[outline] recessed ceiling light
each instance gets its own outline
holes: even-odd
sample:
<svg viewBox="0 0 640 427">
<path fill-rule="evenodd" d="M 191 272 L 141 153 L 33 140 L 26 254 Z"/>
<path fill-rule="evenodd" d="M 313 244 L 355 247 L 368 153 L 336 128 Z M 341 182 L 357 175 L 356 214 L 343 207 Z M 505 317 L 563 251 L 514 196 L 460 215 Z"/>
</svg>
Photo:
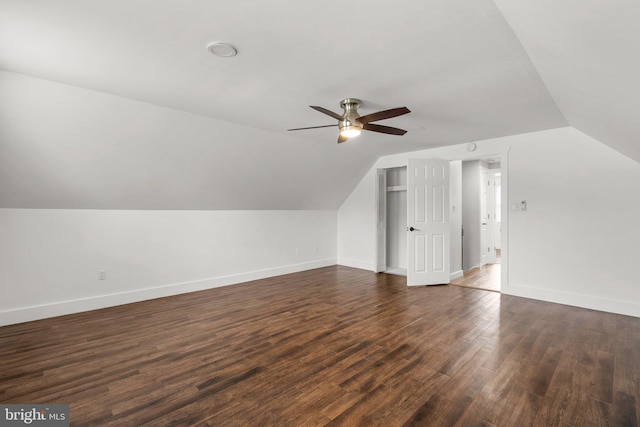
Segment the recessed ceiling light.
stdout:
<svg viewBox="0 0 640 427">
<path fill-rule="evenodd" d="M 212 54 L 221 57 L 232 57 L 237 55 L 237 50 L 232 46 L 228 44 L 219 42 L 214 42 L 207 45 L 207 50 Z"/>
</svg>

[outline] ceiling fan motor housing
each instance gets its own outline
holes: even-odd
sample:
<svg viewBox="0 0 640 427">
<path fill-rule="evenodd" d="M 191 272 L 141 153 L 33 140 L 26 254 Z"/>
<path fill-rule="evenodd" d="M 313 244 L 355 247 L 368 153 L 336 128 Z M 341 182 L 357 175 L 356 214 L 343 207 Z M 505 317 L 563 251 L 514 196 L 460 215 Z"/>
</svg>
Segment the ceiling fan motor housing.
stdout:
<svg viewBox="0 0 640 427">
<path fill-rule="evenodd" d="M 357 110 L 361 103 L 360 99 L 350 98 L 346 98 L 340 102 L 340 106 L 344 111 L 343 119 L 339 123 L 339 128 L 342 130 L 346 128 L 355 128 L 362 129 L 362 124 L 356 119 L 360 119 L 360 115 Z"/>
</svg>

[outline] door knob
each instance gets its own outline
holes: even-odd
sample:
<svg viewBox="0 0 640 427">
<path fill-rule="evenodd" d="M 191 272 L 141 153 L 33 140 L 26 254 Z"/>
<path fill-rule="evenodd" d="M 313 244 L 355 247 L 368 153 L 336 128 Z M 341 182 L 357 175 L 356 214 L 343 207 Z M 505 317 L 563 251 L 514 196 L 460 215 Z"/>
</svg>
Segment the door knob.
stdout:
<svg viewBox="0 0 640 427">
<path fill-rule="evenodd" d="M 409 227 L 409 231 L 413 231 L 416 230 L 414 227 Z"/>
</svg>

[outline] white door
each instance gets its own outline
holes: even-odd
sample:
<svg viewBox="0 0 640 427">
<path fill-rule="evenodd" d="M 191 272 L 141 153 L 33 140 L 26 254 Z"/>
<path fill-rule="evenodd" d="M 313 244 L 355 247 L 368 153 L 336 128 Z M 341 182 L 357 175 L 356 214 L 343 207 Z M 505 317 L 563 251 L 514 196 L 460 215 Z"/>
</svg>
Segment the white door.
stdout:
<svg viewBox="0 0 640 427">
<path fill-rule="evenodd" d="M 494 174 L 487 169 L 481 167 L 481 241 L 480 254 L 481 256 L 480 265 L 492 264 L 496 262 L 495 253 L 495 184 Z"/>
<path fill-rule="evenodd" d="M 496 251 L 501 249 L 501 173 L 499 172 L 494 175 L 494 185 L 495 193 L 494 191 L 495 207 L 495 223 L 494 244 Z"/>
<path fill-rule="evenodd" d="M 449 218 L 449 160 L 408 159 L 407 176 L 407 285 L 422 285 L 445 284 L 450 282 L 450 241 Z"/>
</svg>

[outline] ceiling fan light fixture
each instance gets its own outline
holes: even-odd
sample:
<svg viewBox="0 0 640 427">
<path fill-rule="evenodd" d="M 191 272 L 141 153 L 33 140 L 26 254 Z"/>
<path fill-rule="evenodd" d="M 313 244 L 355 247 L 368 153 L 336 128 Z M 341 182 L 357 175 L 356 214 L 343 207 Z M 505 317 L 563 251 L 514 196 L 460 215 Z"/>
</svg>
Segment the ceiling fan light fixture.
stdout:
<svg viewBox="0 0 640 427">
<path fill-rule="evenodd" d="M 346 138 L 350 138 L 355 137 L 361 134 L 362 128 L 357 126 L 351 125 L 347 126 L 345 126 L 340 129 L 340 135 Z"/>
</svg>

